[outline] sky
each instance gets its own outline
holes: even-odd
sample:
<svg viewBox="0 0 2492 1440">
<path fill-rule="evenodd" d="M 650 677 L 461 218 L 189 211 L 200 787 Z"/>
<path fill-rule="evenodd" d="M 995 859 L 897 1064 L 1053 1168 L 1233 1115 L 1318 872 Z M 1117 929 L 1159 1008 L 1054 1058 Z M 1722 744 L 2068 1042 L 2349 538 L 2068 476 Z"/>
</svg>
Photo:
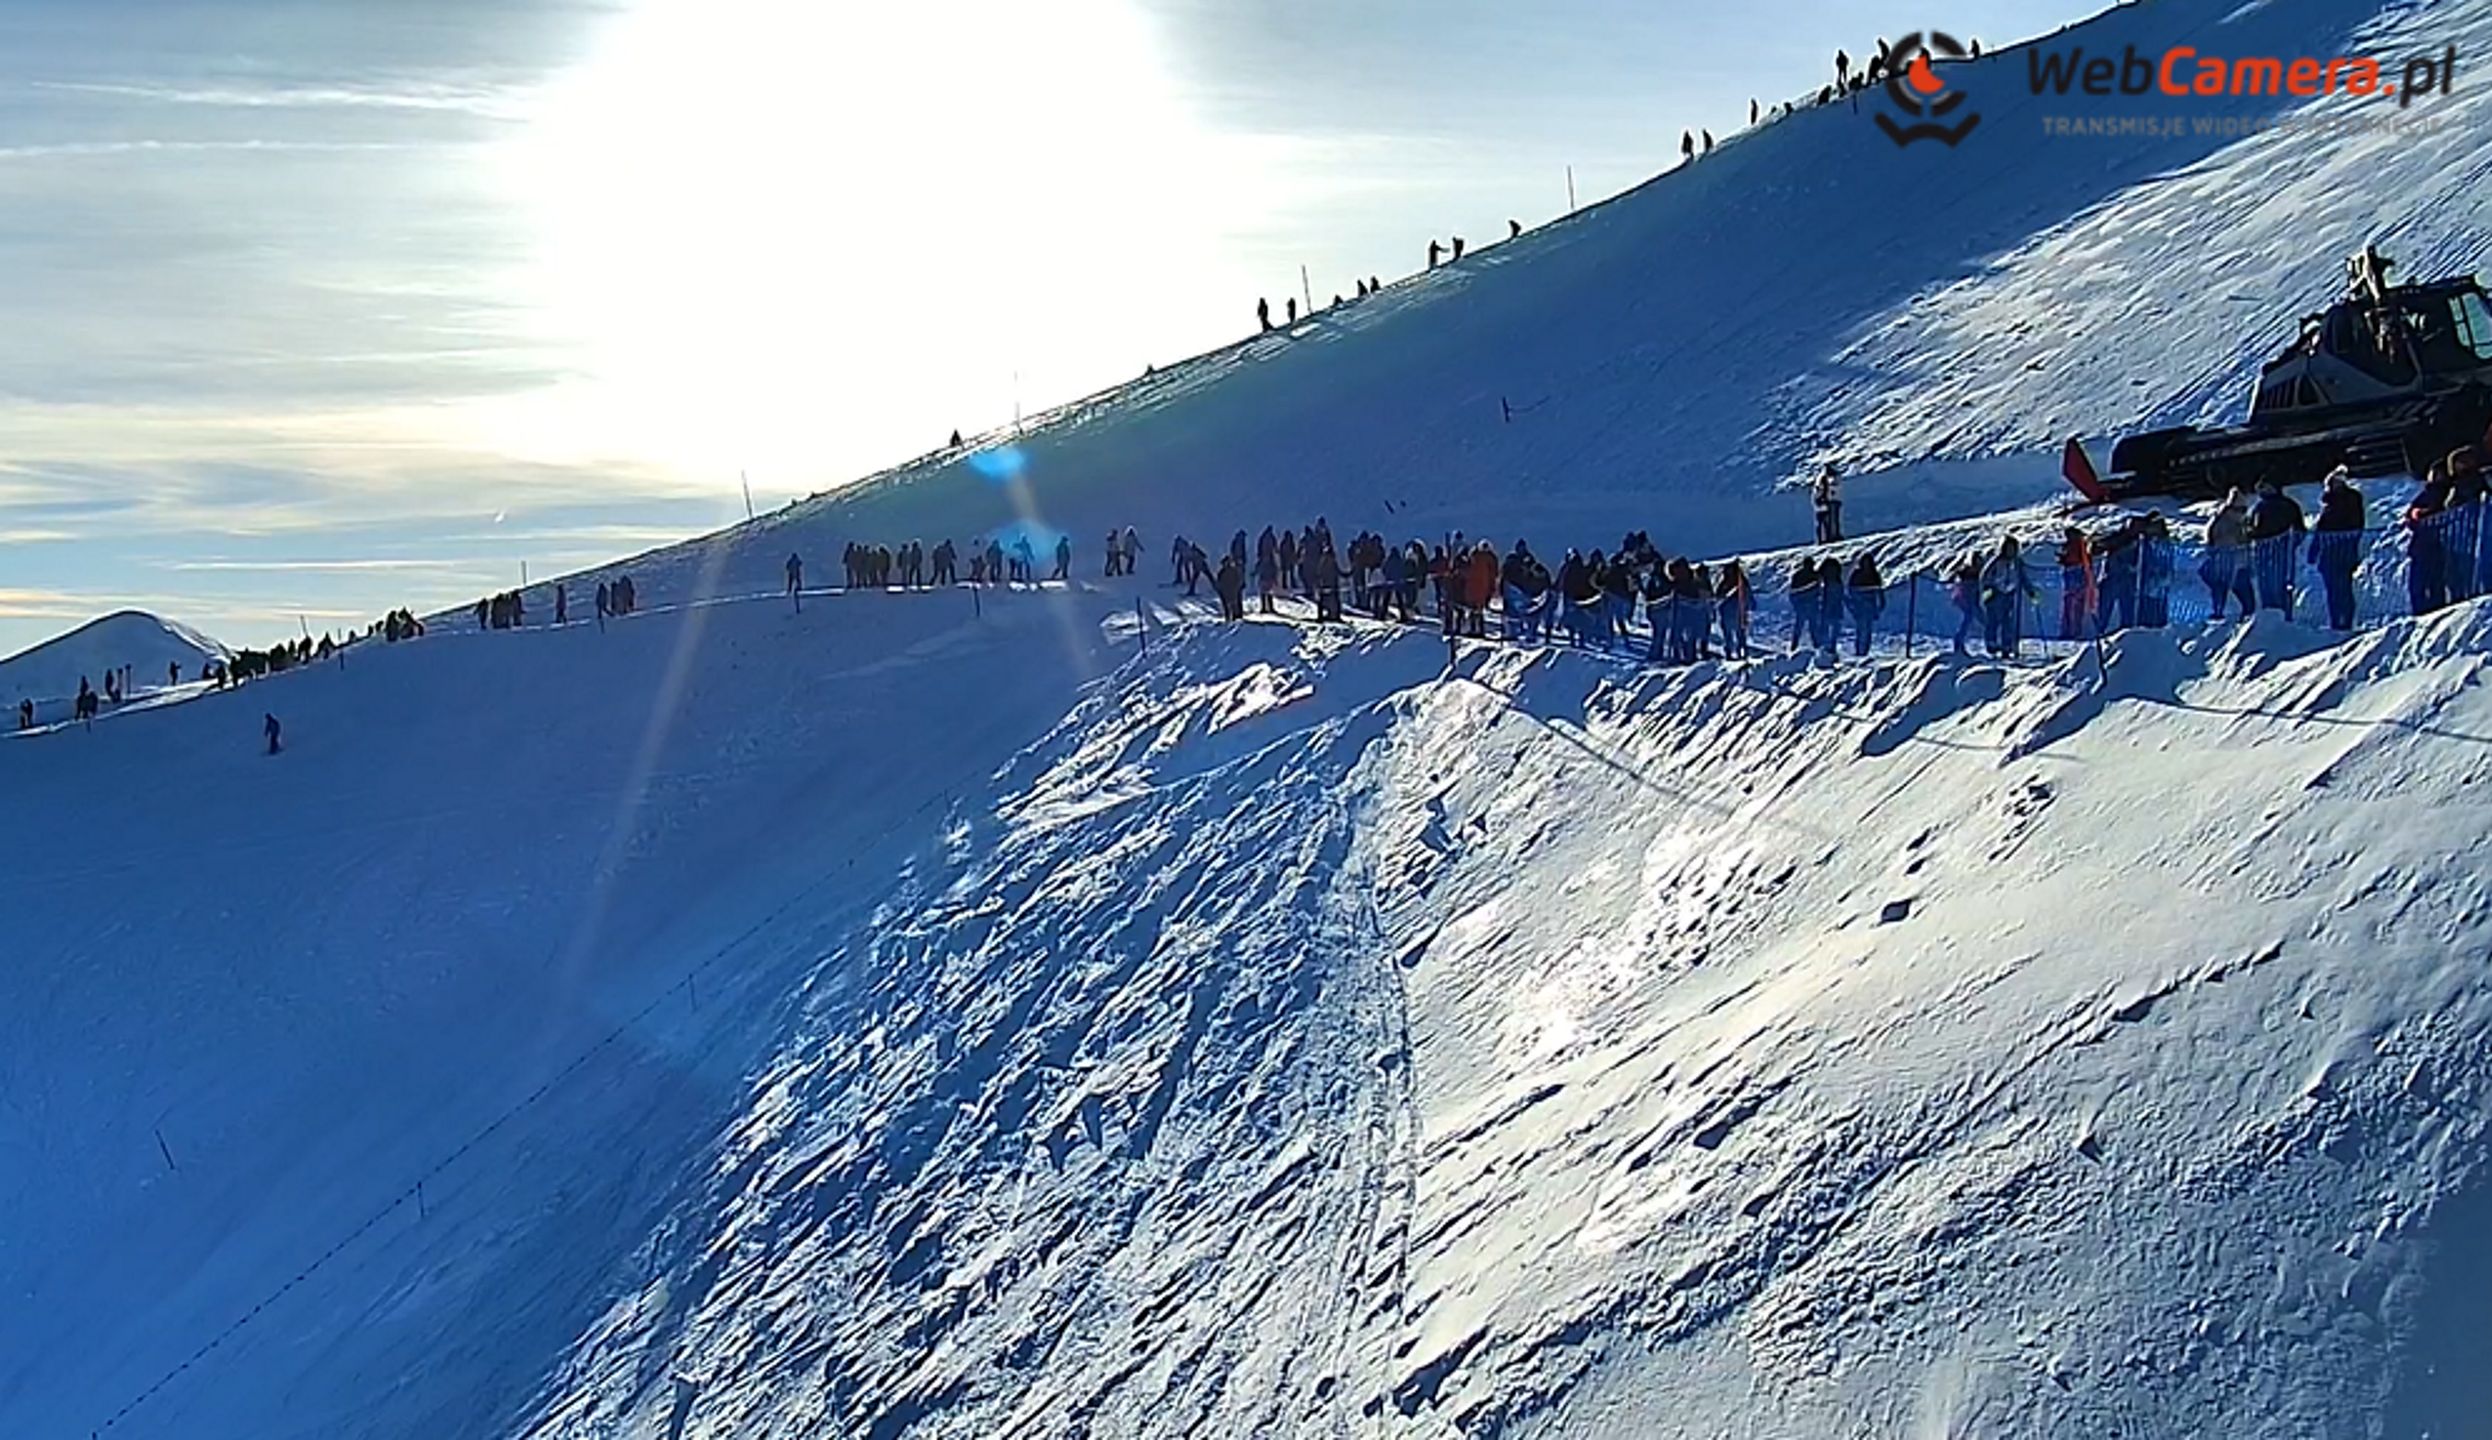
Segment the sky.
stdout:
<svg viewBox="0 0 2492 1440">
<path fill-rule="evenodd" d="M 362 625 L 398 604 L 428 610 L 698 533 L 787 500 L 824 489 L 1228 340 L 1252 327 L 1255 297 L 1296 294 L 1303 264 L 1319 297 L 1420 267 L 1431 235 L 1488 236 L 1564 213 L 1570 164 L 1581 203 L 1616 194 L 1674 163 L 1684 128 L 1739 129 L 1752 96 L 1772 103 L 1824 84 L 1834 49 L 1874 50 L 1874 27 L 1834 0 L 1766 0 L 1738 11 L 1621 0 L 919 0 L 873 6 L 788 0 L 0 0 L 0 335 L 0 655 L 125 605 L 158 611 L 239 644 Z M 1947 27 L 1995 46 L 2080 18 L 2089 0 L 1955 0 Z"/>
</svg>

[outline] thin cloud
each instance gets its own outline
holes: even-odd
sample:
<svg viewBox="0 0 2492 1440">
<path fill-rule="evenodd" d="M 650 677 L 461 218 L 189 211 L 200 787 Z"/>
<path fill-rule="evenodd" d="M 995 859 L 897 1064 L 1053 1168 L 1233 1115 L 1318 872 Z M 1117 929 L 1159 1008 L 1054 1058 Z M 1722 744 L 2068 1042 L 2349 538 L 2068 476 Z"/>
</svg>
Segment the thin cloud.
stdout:
<svg viewBox="0 0 2492 1440">
<path fill-rule="evenodd" d="M 435 87 L 376 87 L 358 86 L 186 87 L 129 83 L 36 81 L 32 87 L 50 91 L 143 100 L 176 105 L 257 109 L 354 108 L 457 113 L 499 119 L 524 119 L 530 111 L 526 92 Z"/>
<path fill-rule="evenodd" d="M 263 560 L 207 559 L 166 562 L 160 568 L 176 571 L 289 573 L 294 572 L 445 571 L 466 569 L 455 562 L 429 559 L 365 558 L 359 559 Z"/>
<path fill-rule="evenodd" d="M 0 161 L 114 156 L 155 153 L 240 152 L 335 153 L 396 152 L 440 147 L 388 142 L 344 142 L 276 140 L 269 139 L 201 140 L 135 139 L 131 140 L 0 146 Z"/>
</svg>

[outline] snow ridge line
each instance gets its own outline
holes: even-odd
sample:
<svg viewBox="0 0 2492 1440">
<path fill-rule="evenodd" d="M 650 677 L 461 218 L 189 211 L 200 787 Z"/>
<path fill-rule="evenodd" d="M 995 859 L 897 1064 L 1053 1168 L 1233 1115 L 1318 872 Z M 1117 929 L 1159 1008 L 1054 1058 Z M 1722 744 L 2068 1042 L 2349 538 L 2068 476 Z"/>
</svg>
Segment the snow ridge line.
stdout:
<svg viewBox="0 0 2492 1440">
<path fill-rule="evenodd" d="M 524 1113 L 538 1105 L 572 1076 L 631 1032 L 681 992 L 688 992 L 698 979 L 794 908 L 852 870 L 865 852 L 859 852 L 807 884 L 671 983 L 531 1091 L 419 1175 L 366 1219 L 91 1430 L 91 1438 L 111 1430 L 234 1337 L 247 1326 L 411 1201 L 417 1200 L 425 1182 L 438 1177 Z M 901 818 L 904 824 L 942 806 L 948 806 L 957 798 L 948 791 L 935 795 Z"/>
</svg>

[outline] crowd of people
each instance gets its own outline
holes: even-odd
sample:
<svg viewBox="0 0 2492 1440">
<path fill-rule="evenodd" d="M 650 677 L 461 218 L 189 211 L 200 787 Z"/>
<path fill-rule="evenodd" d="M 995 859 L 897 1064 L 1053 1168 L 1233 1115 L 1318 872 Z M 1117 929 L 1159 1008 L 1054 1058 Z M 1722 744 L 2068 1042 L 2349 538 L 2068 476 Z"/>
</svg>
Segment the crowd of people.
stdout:
<svg viewBox="0 0 2492 1440">
<path fill-rule="evenodd" d="M 1280 596 L 1304 597 L 1322 623 L 1354 610 L 1380 620 L 1434 620 L 1448 635 L 1489 636 L 1527 643 L 1559 639 L 1590 648 L 1637 648 L 1655 664 L 1749 658 L 1754 652 L 1757 596 L 1739 560 L 1715 564 L 1661 554 L 1644 533 L 1627 535 L 1613 550 L 1566 551 L 1553 571 L 1520 539 L 1501 558 L 1494 544 L 1456 534 L 1434 544 L 1415 539 L 1397 544 L 1366 531 L 1337 546 L 1327 521 L 1233 534 L 1215 561 L 1207 547 L 1181 536 L 1172 543 L 1173 581 L 1192 595 L 1207 583 L 1229 619 L 1245 618 L 1250 590 L 1268 615 Z M 1795 558 L 1784 579 L 1792 649 L 1865 654 L 1892 624 L 1896 588 L 1931 580 L 1955 611 L 1953 649 L 1969 655 L 1975 633 L 1990 656 L 2018 658 L 2029 640 L 2086 641 L 2127 629 L 2168 627 L 2183 553 L 2166 515 L 2151 508 L 2096 526 L 2067 525 L 2054 555 L 2035 554 L 2016 535 L 1890 581 L 1877 552 L 1865 547 L 1846 555 L 1820 548 Z M 2316 517 L 2273 481 L 2219 502 L 2198 538 L 2195 570 L 2212 620 L 2267 610 L 2296 614 L 2304 571 L 2318 576 L 2326 625 L 2343 632 L 2358 623 L 2357 585 L 2368 529 L 2365 498 L 2342 468 L 2324 479 Z M 2401 524 L 2413 612 L 2419 614 L 2492 591 L 2492 528 L 2480 523 L 2490 478 L 2480 451 L 2466 446 L 2432 467 Z M 1811 488 L 1820 547 L 1842 541 L 1839 475 L 1829 465 Z M 2047 624 L 2047 579 L 2058 589 L 2056 625 Z"/>
</svg>

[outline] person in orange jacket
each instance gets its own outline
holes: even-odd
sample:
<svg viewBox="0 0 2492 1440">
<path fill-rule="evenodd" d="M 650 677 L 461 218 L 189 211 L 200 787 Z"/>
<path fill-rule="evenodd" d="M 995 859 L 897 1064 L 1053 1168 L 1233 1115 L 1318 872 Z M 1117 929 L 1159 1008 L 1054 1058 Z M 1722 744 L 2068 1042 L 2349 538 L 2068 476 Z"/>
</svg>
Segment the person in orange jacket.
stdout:
<svg viewBox="0 0 2492 1440">
<path fill-rule="evenodd" d="M 1499 565 L 1493 545 L 1482 539 L 1466 559 L 1464 576 L 1465 632 L 1475 638 L 1485 638 L 1485 614 L 1498 585 Z"/>
</svg>

